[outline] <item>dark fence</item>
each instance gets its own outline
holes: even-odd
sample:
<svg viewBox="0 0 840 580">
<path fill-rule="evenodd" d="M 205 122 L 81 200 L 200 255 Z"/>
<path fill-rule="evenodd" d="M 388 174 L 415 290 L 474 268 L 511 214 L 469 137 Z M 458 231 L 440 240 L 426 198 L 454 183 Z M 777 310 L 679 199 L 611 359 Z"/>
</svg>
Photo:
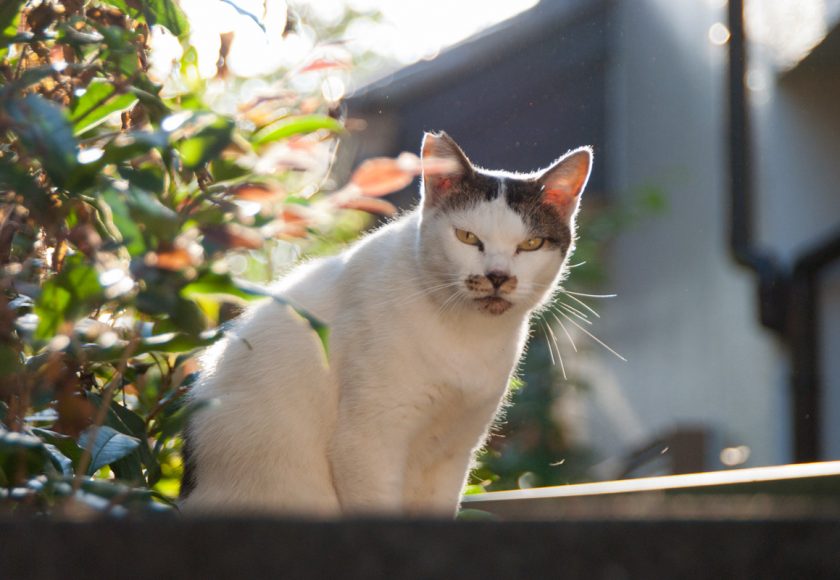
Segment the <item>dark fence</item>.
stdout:
<svg viewBox="0 0 840 580">
<path fill-rule="evenodd" d="M 525 522 L 359 521 L 325 523 L 235 519 L 198 520 L 155 519 L 140 521 L 103 521 L 83 523 L 37 521 L 0 523 L 0 577 L 7 579 L 127 578 L 150 579 L 178 578 L 387 579 L 493 579 L 581 578 L 594 579 L 647 578 L 837 578 L 840 573 L 840 522 L 835 520 L 803 519 L 764 521 L 690 521 L 686 520 Z"/>
</svg>

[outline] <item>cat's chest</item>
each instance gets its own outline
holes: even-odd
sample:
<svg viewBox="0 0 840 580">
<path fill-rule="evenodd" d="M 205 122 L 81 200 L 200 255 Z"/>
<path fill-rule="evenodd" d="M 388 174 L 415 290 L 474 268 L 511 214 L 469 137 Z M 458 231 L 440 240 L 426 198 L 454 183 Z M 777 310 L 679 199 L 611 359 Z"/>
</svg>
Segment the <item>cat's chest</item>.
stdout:
<svg viewBox="0 0 840 580">
<path fill-rule="evenodd" d="M 467 394 L 474 394 L 479 398 L 486 396 L 495 396 L 506 387 L 507 380 L 517 361 L 521 344 L 517 330 L 504 329 L 497 332 L 461 332 L 457 328 L 448 329 L 426 323 L 413 326 L 411 346 L 417 366 L 416 375 L 429 384 L 448 385 Z"/>
</svg>

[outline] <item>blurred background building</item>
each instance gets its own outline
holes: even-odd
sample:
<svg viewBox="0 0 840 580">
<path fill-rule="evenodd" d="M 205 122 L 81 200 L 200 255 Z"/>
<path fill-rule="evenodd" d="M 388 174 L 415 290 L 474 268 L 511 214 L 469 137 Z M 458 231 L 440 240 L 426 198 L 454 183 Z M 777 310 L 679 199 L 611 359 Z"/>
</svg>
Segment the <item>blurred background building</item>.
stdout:
<svg viewBox="0 0 840 580">
<path fill-rule="evenodd" d="M 745 10 L 749 57 L 745 70 L 747 110 L 751 165 L 732 161 L 730 102 L 734 94 L 727 83 L 729 49 L 740 40 L 730 28 L 725 0 L 668 1 L 544 0 L 533 7 L 443 51 L 362 86 L 347 102 L 350 116 L 365 120 L 366 128 L 345 145 L 345 161 L 418 150 L 423 130 L 447 130 L 479 166 L 529 171 L 544 166 L 569 148 L 588 143 L 596 147 L 596 167 L 585 198 L 584 213 L 596 214 L 632 202 L 646 189 L 663 192 L 666 211 L 618 232 L 603 252 L 605 279 L 595 290 L 619 294 L 616 299 L 601 301 L 594 333 L 629 359 L 625 363 L 591 343 L 577 353 L 562 345 L 569 377 L 587 388 L 563 390 L 561 415 L 571 440 L 592 450 L 592 478 L 840 458 L 840 263 L 837 258 L 840 219 L 840 2 L 834 0 L 750 0 Z M 731 239 L 752 243 L 773 269 L 761 292 L 756 274 L 734 260 Z M 752 198 L 743 227 L 731 219 L 733 181 L 745 167 L 752 178 Z M 396 196 L 403 205 L 416 198 L 416 186 Z M 568 287 L 591 292 L 593 287 L 576 287 L 574 274 Z"/>
</svg>

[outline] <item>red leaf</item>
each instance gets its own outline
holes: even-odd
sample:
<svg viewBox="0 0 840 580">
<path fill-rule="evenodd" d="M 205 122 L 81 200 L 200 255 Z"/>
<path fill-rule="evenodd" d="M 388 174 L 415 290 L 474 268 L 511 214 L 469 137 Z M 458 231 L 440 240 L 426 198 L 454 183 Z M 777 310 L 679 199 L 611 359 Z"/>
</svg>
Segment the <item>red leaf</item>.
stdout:
<svg viewBox="0 0 840 580">
<path fill-rule="evenodd" d="M 414 176 L 413 172 L 406 170 L 397 160 L 389 158 L 373 158 L 365 161 L 356 169 L 351 178 L 351 183 L 357 187 L 362 195 L 373 197 L 378 197 L 401 190 L 412 182 Z"/>
<path fill-rule="evenodd" d="M 262 239 L 256 231 L 233 224 L 227 224 L 225 225 L 214 225 L 201 227 L 201 230 L 206 239 L 226 249 L 238 248 L 253 249 L 259 249 L 262 245 Z"/>
<path fill-rule="evenodd" d="M 349 65 L 345 62 L 321 58 L 319 58 L 312 61 L 300 69 L 299 70 L 300 73 L 337 68 L 348 68 Z"/>
</svg>

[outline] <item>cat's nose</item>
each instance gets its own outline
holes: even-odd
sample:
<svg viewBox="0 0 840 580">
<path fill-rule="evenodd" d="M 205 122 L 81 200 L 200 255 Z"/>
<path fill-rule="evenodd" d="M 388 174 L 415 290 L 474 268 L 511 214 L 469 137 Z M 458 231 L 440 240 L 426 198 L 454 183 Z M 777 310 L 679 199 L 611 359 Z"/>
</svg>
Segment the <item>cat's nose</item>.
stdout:
<svg viewBox="0 0 840 580">
<path fill-rule="evenodd" d="M 487 279 L 491 282 L 495 289 L 499 289 L 502 285 L 510 279 L 510 277 L 507 273 L 500 271 L 495 270 L 490 272 L 485 275 Z"/>
</svg>

